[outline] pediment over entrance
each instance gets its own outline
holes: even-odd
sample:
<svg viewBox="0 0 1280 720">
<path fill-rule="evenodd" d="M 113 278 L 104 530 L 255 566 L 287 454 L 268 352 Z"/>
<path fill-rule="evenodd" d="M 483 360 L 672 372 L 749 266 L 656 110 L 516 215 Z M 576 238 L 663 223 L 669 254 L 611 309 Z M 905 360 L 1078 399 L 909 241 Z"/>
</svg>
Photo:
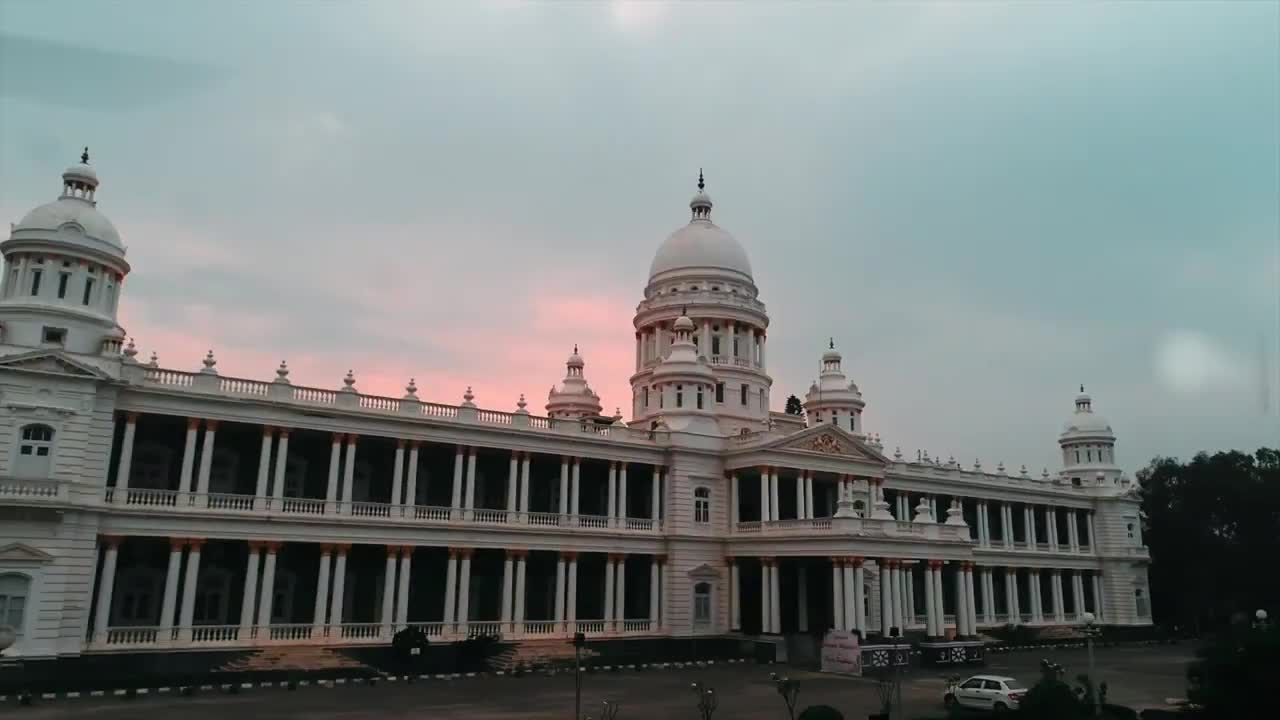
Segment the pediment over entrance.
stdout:
<svg viewBox="0 0 1280 720">
<path fill-rule="evenodd" d="M 837 427 L 830 425 L 819 425 L 815 427 L 806 429 L 766 446 L 765 449 L 803 452 L 883 465 L 887 465 L 889 460 L 857 437 Z"/>
<path fill-rule="evenodd" d="M 705 563 L 694 568 L 688 572 L 688 577 L 696 579 L 715 579 L 719 577 L 719 571 L 714 567 Z"/>
<path fill-rule="evenodd" d="M 0 548 L 0 562 L 48 563 L 54 560 L 53 556 L 30 546 L 20 543 L 11 543 Z"/>
<path fill-rule="evenodd" d="M 97 369 L 73 359 L 60 352 L 43 350 L 36 351 L 0 358 L 0 369 L 62 375 L 90 379 L 109 379 L 107 375 Z"/>
</svg>

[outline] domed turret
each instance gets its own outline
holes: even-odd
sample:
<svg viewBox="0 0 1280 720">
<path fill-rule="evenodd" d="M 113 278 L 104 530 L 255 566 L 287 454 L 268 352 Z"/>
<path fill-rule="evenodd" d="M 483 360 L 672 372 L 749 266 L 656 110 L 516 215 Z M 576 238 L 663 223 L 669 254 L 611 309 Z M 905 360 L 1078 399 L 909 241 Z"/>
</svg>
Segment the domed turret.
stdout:
<svg viewBox="0 0 1280 720">
<path fill-rule="evenodd" d="M 82 354 L 119 353 L 124 331 L 115 323 L 120 287 L 130 268 L 125 258 L 125 248 L 114 226 L 97 208 L 96 194 L 100 183 L 86 149 L 78 162 L 62 174 L 62 192 L 58 198 L 28 212 L 12 229 L 10 237 L 0 245 L 8 269 L 0 297 L 0 344 L 23 347 L 51 347 Z"/>
<path fill-rule="evenodd" d="M 1119 476 L 1120 472 L 1114 457 L 1115 434 L 1106 419 L 1092 411 L 1092 399 L 1081 384 L 1079 393 L 1075 399 L 1075 410 L 1064 424 L 1058 441 L 1063 453 L 1064 475 L 1070 477 L 1075 484 L 1089 483 L 1099 475 L 1104 477 Z"/>
<path fill-rule="evenodd" d="M 551 388 L 546 407 L 548 416 L 556 418 L 587 418 L 601 416 L 602 408 L 599 396 L 590 388 L 585 378 L 584 371 L 585 364 L 575 345 L 572 353 L 566 362 L 566 374 L 560 386 Z"/>
<path fill-rule="evenodd" d="M 834 347 L 833 337 L 822 357 L 822 369 L 818 381 L 812 384 L 805 398 L 804 406 L 809 425 L 825 423 L 835 424 L 852 433 L 862 434 L 861 416 L 865 405 L 860 391 L 855 383 L 848 380 L 842 369 L 842 356 Z"/>
<path fill-rule="evenodd" d="M 687 429 L 698 422 L 698 418 L 709 419 L 714 416 L 714 398 L 716 377 L 705 357 L 699 356 L 693 338 L 695 324 L 682 310 L 681 316 L 672 324 L 675 335 L 669 354 L 652 372 L 653 390 L 658 396 L 658 415 L 663 417 L 668 427 L 675 430 Z M 715 425 L 708 425 L 700 428 L 705 431 L 713 429 Z"/>
</svg>

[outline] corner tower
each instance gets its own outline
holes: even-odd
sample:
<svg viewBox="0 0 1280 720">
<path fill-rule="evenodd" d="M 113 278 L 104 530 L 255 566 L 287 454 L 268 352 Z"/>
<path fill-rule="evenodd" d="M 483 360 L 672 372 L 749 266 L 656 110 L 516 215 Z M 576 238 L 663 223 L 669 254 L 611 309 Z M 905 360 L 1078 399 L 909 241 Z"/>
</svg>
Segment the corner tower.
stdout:
<svg viewBox="0 0 1280 720">
<path fill-rule="evenodd" d="M 842 356 L 834 347 L 834 339 L 830 339 L 828 350 L 822 355 L 822 370 L 818 381 L 811 384 L 804 401 L 807 424 L 811 426 L 825 422 L 837 425 L 853 434 L 862 435 L 862 413 L 866 405 L 857 384 L 849 380 L 842 369 Z"/>
<path fill-rule="evenodd" d="M 1114 452 L 1116 437 L 1111 427 L 1105 418 L 1093 412 L 1091 399 L 1081 384 L 1079 393 L 1075 399 L 1075 410 L 1071 417 L 1065 422 L 1058 441 L 1063 454 L 1063 477 L 1073 485 L 1111 485 L 1120 478 L 1122 471 L 1116 463 Z"/>
<path fill-rule="evenodd" d="M 700 171 L 696 193 L 690 202 L 691 218 L 688 224 L 671 233 L 658 249 L 651 266 L 648 282 L 634 318 L 636 345 L 635 372 L 631 378 L 633 394 L 633 421 L 646 427 L 661 414 L 654 376 L 655 369 L 670 355 L 677 336 L 676 321 L 685 316 L 692 325 L 688 335 L 696 358 L 704 358 L 710 370 L 710 412 L 714 412 L 723 434 L 736 434 L 744 428 L 759 429 L 768 423 L 771 379 L 767 372 L 766 357 L 768 318 L 764 304 L 759 299 L 747 254 L 736 238 L 711 220 L 712 202 Z"/>
<path fill-rule="evenodd" d="M 114 226 L 97 208 L 98 175 L 90 165 L 87 147 L 78 162 L 62 174 L 62 191 L 57 199 L 31 210 L 12 229 L 9 238 L 0 244 L 6 269 L 0 293 L 0 346 L 16 349 L 52 348 L 79 354 L 118 354 L 125 334 L 116 321 L 121 285 L 130 268 L 125 258 L 126 250 Z"/>
</svg>

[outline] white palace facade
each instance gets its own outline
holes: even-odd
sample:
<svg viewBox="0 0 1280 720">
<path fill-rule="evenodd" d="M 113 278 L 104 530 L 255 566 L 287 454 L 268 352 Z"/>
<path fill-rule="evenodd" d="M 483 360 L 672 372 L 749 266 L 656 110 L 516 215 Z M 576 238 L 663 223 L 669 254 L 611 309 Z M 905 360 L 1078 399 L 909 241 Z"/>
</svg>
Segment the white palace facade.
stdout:
<svg viewBox="0 0 1280 720">
<path fill-rule="evenodd" d="M 405 626 L 418 626 L 436 643 L 487 633 L 511 639 L 584 635 L 590 638 L 770 637 L 840 628 L 942 641 L 970 638 L 997 624 L 1071 625 L 1090 613 L 1109 626 L 1150 624 L 1146 550 L 1141 539 L 1135 488 L 1114 460 L 1115 436 L 1082 389 L 1059 438 L 1062 467 L 1038 474 L 886 450 L 877 435 L 864 431 L 864 401 L 832 343 L 799 417 L 773 411 L 767 357 L 769 320 L 742 245 L 711 220 L 712 203 L 699 182 L 690 220 L 659 247 L 634 318 L 633 420 L 605 416 L 575 348 L 541 415 L 528 410 L 523 395 L 513 411 L 479 408 L 469 387 L 458 405 L 423 400 L 411 380 L 400 398 L 363 394 L 349 372 L 337 389 L 295 385 L 284 362 L 267 381 L 221 375 L 211 351 L 198 367 L 169 368 L 141 357 L 116 320 L 119 297 L 131 269 L 121 237 L 96 205 L 99 180 L 86 154 L 63 174 L 60 197 L 27 213 L 0 245 L 5 268 L 0 299 L 0 625 L 12 625 L 18 640 L 5 655 L 33 658 L 290 644 L 377 645 Z"/>
</svg>

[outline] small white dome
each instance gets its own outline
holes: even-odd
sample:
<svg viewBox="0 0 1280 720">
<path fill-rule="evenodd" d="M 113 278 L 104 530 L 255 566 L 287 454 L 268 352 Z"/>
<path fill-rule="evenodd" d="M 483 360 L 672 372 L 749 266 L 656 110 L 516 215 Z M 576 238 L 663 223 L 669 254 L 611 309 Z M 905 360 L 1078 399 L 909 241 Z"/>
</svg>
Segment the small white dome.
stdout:
<svg viewBox="0 0 1280 720">
<path fill-rule="evenodd" d="M 1064 422 L 1062 434 L 1089 434 L 1094 435 L 1098 434 L 1113 435 L 1112 427 L 1104 417 L 1092 411 L 1091 397 L 1083 391 L 1083 386 L 1081 392 L 1075 399 L 1075 411 L 1069 419 Z"/>
<path fill-rule="evenodd" d="M 15 235 L 24 231 L 56 232 L 66 224 L 75 224 L 84 229 L 84 235 L 107 244 L 123 255 L 125 250 L 117 231 L 111 222 L 93 205 L 82 199 L 64 197 L 37 207 L 26 214 L 12 230 Z"/>
<path fill-rule="evenodd" d="M 86 162 L 83 161 L 69 167 L 64 171 L 63 176 L 64 180 L 69 180 L 73 179 L 85 181 L 95 187 L 98 183 L 98 177 L 93 167 Z"/>
<path fill-rule="evenodd" d="M 711 270 L 728 271 L 742 275 L 748 280 L 752 280 L 752 270 L 745 250 L 731 234 L 708 220 L 694 220 L 686 226 L 672 233 L 660 246 L 651 265 L 650 280 L 664 273 L 679 270 Z"/>
<path fill-rule="evenodd" d="M 682 314 L 673 324 L 673 329 L 679 331 L 687 331 L 692 332 L 695 328 L 693 321 L 686 315 Z"/>
</svg>

